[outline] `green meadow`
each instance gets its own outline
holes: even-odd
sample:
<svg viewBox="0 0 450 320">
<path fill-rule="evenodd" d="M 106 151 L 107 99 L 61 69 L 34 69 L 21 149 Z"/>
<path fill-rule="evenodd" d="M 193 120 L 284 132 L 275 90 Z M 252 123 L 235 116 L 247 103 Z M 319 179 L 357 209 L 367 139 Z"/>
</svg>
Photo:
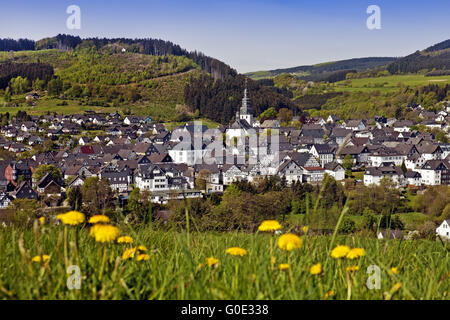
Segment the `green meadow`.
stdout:
<svg viewBox="0 0 450 320">
<path fill-rule="evenodd" d="M 254 234 L 236 232 L 231 233 L 156 231 L 149 226 L 138 229 L 125 225 L 119 225 L 121 235 L 130 235 L 134 240 L 133 244 L 120 244 L 115 241 L 108 243 L 98 243 L 89 234 L 89 224 L 69 227 L 46 224 L 41 226 L 36 222 L 33 228 L 24 230 L 11 227 L 0 227 L 0 299 L 262 299 L 397 299 L 429 299 L 448 300 L 450 285 L 450 259 L 448 245 L 438 241 L 416 240 L 382 240 L 352 236 L 311 236 L 307 233 L 300 235 L 303 244 L 300 248 L 287 252 L 277 246 L 278 235 L 258 232 Z M 346 245 L 352 248 L 364 248 L 365 255 L 353 260 L 333 258 L 329 253 L 337 245 Z M 122 259 L 124 251 L 139 245 L 145 246 L 148 260 Z M 80 289 L 69 290 L 66 282 L 73 283 L 76 271 L 66 272 L 69 265 L 78 265 L 80 274 Z M 377 266 L 379 270 L 379 288 L 369 288 L 375 277 L 369 266 Z M 232 256 L 225 251 L 231 247 L 240 247 L 248 252 L 243 256 Z M 33 256 L 48 255 L 50 260 L 44 262 L 32 262 Z M 312 275 L 310 271 L 312 266 L 321 263 L 321 274 Z M 211 256 L 219 261 L 209 267 L 207 260 Z M 290 264 L 286 270 L 279 270 L 279 264 Z M 357 267 L 348 272 L 347 267 Z"/>
<path fill-rule="evenodd" d="M 336 91 L 358 92 L 358 91 L 367 92 L 378 90 L 381 92 L 393 92 L 398 91 L 400 85 L 406 87 L 408 86 L 413 88 L 421 86 L 425 86 L 431 84 L 441 84 L 450 83 L 450 76 L 438 76 L 428 77 L 418 74 L 412 75 L 396 75 L 381 77 L 354 79 L 337 82 L 333 85 Z"/>
</svg>

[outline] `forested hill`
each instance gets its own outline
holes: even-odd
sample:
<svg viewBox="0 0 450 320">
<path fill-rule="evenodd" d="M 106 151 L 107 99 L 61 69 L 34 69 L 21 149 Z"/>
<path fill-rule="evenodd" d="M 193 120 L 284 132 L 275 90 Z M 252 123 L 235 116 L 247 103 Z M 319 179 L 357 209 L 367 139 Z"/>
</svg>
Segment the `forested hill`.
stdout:
<svg viewBox="0 0 450 320">
<path fill-rule="evenodd" d="M 284 73 L 292 74 L 301 79 L 308 80 L 324 81 L 330 75 L 337 72 L 352 70 L 354 72 L 364 71 L 369 69 L 373 69 L 388 65 L 390 63 L 396 60 L 396 58 L 390 57 L 370 57 L 368 58 L 358 58 L 325 63 L 313 65 L 308 65 L 282 69 L 278 69 L 265 71 L 252 72 L 245 74 L 254 79 L 272 78 Z"/>
<path fill-rule="evenodd" d="M 418 73 L 422 71 L 427 72 L 431 75 L 439 75 L 450 74 L 450 39 L 432 46 L 422 51 L 417 51 L 414 53 L 405 57 L 401 58 L 387 66 L 387 70 L 392 74 Z"/>
<path fill-rule="evenodd" d="M 240 105 L 244 89 L 244 77 L 237 74 L 235 70 L 223 62 L 196 51 L 190 52 L 171 42 L 157 39 L 97 38 L 83 39 L 68 35 L 60 35 L 36 41 L 24 40 L 0 39 L 0 61 L 0 105 L 9 107 L 25 103 L 23 94 L 32 90 L 36 91 L 47 100 L 46 106 L 55 102 L 59 108 L 62 104 L 121 108 L 135 113 L 146 114 L 163 121 L 169 120 L 184 121 L 193 116 L 205 117 L 226 124 L 232 119 Z M 254 109 L 259 113 L 270 107 L 296 109 L 290 92 L 250 80 L 248 85 Z"/>
</svg>

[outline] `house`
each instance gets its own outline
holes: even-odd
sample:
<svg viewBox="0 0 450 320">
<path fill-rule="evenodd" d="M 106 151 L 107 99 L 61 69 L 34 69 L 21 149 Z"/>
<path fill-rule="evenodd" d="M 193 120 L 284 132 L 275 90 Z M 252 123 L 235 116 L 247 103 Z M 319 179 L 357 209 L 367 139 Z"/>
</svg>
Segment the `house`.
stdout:
<svg viewBox="0 0 450 320">
<path fill-rule="evenodd" d="M 100 178 L 104 178 L 108 180 L 110 184 L 112 190 L 120 192 L 124 192 L 129 190 L 133 181 L 133 177 L 131 171 L 127 168 L 120 170 L 117 168 L 106 167 L 106 168 L 102 170 L 100 174 Z"/>
<path fill-rule="evenodd" d="M 450 219 L 447 219 L 443 221 L 437 229 L 436 227 L 436 235 L 450 240 Z"/>
<path fill-rule="evenodd" d="M 243 167 L 236 164 L 226 164 L 222 166 L 223 180 L 223 184 L 225 185 L 229 185 L 233 183 L 238 181 L 247 180 L 248 174 L 248 172 L 243 169 Z"/>
<path fill-rule="evenodd" d="M 24 199 L 24 198 L 37 200 L 38 196 L 37 193 L 33 190 L 29 182 L 28 181 L 24 181 L 19 184 L 19 185 L 14 191 L 10 193 L 11 196 L 16 199 Z"/>
<path fill-rule="evenodd" d="M 364 176 L 364 185 L 367 186 L 373 184 L 378 185 L 382 179 L 386 177 L 390 177 L 397 185 L 401 186 L 405 183 L 404 179 L 403 172 L 400 167 L 396 166 L 387 166 L 383 167 L 369 167 L 365 169 Z"/>
<path fill-rule="evenodd" d="M 345 179 L 345 170 L 342 166 L 342 165 L 336 162 L 331 162 L 324 165 L 325 173 L 328 174 L 333 177 L 336 181 L 340 181 Z"/>
<path fill-rule="evenodd" d="M 14 199 L 7 194 L 8 193 L 2 192 L 0 194 L 0 209 L 4 209 L 8 207 L 11 204 L 12 200 Z"/>
<path fill-rule="evenodd" d="M 331 146 L 327 144 L 315 144 L 310 148 L 310 153 L 312 154 L 317 158 L 318 158 L 320 163 L 323 168 L 325 164 L 326 164 L 333 161 L 334 157 L 334 148 Z"/>
<path fill-rule="evenodd" d="M 410 120 L 397 120 L 393 125 L 393 127 L 394 131 L 399 132 L 409 132 L 410 130 L 410 128 L 413 124 L 414 123 Z"/>
<path fill-rule="evenodd" d="M 56 195 L 60 196 L 62 191 L 62 187 L 60 183 L 60 182 L 53 178 L 53 177 L 50 173 L 46 173 L 36 185 L 38 193 L 42 195 L 43 194 L 48 196 L 52 195 Z"/>
<path fill-rule="evenodd" d="M 265 120 L 260 126 L 260 128 L 280 128 L 280 124 L 279 120 L 275 120 L 277 119 L 273 120 Z"/>
<path fill-rule="evenodd" d="M 422 184 L 422 177 L 420 173 L 416 171 L 408 170 L 404 175 L 408 186 L 413 186 L 420 187 Z"/>
<path fill-rule="evenodd" d="M 339 117 L 340 116 L 335 115 L 331 115 L 327 118 L 327 122 L 330 123 L 335 123 L 340 120 Z"/>
<path fill-rule="evenodd" d="M 129 126 L 135 124 L 139 124 L 140 122 L 140 120 L 138 116 L 127 116 L 123 121 L 124 124 Z"/>
<path fill-rule="evenodd" d="M 378 239 L 402 239 L 403 237 L 403 232 L 400 230 L 383 230 L 379 232 L 377 236 Z"/>
<path fill-rule="evenodd" d="M 85 178 L 77 175 L 78 176 L 74 176 L 69 182 L 68 181 L 67 188 L 81 187 L 84 183 Z"/>
<path fill-rule="evenodd" d="M 78 144 L 82 146 L 84 146 L 88 144 L 89 142 L 89 138 L 85 136 L 81 137 L 80 138 L 78 141 Z"/>
<path fill-rule="evenodd" d="M 421 180 L 422 185 L 450 185 L 450 162 L 446 160 L 428 160 L 421 168 L 416 170 L 421 174 L 422 179 Z"/>
<path fill-rule="evenodd" d="M 349 130 L 356 131 L 361 131 L 366 129 L 366 126 L 363 120 L 348 120 L 343 123 L 344 128 Z"/>
<path fill-rule="evenodd" d="M 278 170 L 278 175 L 285 178 L 288 185 L 290 185 L 294 182 L 298 181 L 302 182 L 303 172 L 303 168 L 294 160 L 290 159 L 288 160 L 283 162 L 280 166 Z"/>
</svg>

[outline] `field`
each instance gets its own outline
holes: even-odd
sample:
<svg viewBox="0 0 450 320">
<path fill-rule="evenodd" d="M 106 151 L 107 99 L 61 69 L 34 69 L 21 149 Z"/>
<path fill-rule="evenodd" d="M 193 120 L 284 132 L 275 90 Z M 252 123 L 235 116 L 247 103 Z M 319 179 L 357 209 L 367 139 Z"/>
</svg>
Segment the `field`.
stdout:
<svg viewBox="0 0 450 320">
<path fill-rule="evenodd" d="M 421 86 L 425 86 L 433 83 L 437 84 L 450 83 L 450 76 L 445 76 L 427 77 L 423 75 L 416 74 L 412 75 L 395 75 L 382 77 L 354 79 L 338 82 L 333 85 L 336 91 L 356 92 L 360 91 L 367 92 L 378 90 L 383 93 L 388 92 L 394 92 L 398 90 L 400 82 L 404 87 L 408 86 L 413 88 Z"/>
<path fill-rule="evenodd" d="M 261 233 L 249 234 L 236 232 L 227 234 L 165 231 L 155 231 L 150 226 L 142 229 L 136 229 L 120 224 L 121 235 L 130 235 L 134 240 L 134 244 L 98 243 L 89 234 L 89 225 L 69 226 L 57 226 L 47 223 L 41 226 L 36 222 L 34 228 L 23 231 L 9 227 L 0 228 L 0 298 L 5 299 L 441 299 L 448 300 L 450 285 L 449 252 L 440 241 L 419 241 L 381 240 L 351 236 L 311 236 L 306 233 L 301 236 L 302 244 L 300 248 L 287 252 L 276 246 L 279 236 Z M 337 244 L 366 249 L 364 255 L 354 260 L 332 258 L 330 252 Z M 138 261 L 137 256 L 128 260 L 121 259 L 125 250 L 139 245 L 145 246 L 148 260 Z M 366 272 L 371 264 L 380 267 L 380 289 L 367 289 L 366 280 L 376 277 Z M 74 280 L 77 270 L 66 273 L 68 265 L 79 265 L 81 277 L 80 289 L 68 290 L 67 280 Z M 241 256 L 232 256 L 225 251 L 231 247 L 245 248 L 248 254 Z M 48 262 L 32 262 L 32 258 L 41 254 L 49 255 Z M 321 263 L 321 272 L 317 275 L 310 274 L 311 266 Z M 208 266 L 207 257 L 217 258 L 217 263 Z M 279 270 L 279 264 L 289 264 L 290 268 L 283 271 Z M 349 266 L 357 266 L 359 270 L 347 271 Z"/>
</svg>

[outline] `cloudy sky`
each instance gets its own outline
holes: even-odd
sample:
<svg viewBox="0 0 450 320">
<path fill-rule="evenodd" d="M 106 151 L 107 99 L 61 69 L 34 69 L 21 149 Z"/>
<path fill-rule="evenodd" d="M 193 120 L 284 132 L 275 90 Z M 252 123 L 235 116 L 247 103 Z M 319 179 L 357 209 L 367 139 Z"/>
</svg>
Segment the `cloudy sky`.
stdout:
<svg viewBox="0 0 450 320">
<path fill-rule="evenodd" d="M 351 0 L 340 1 L 332 0 L 240 0 L 130 0 L 124 1 L 108 0 L 54 0 L 12 1 L 0 0 L 0 38 L 27 38 L 36 40 L 61 33 L 90 37 L 160 38 L 174 42 L 189 50 L 197 50 L 223 61 L 242 73 L 251 71 L 290 67 L 358 57 L 379 56 L 402 56 L 450 38 L 450 25 L 449 20 L 450 0 L 375 0 L 371 1 Z M 66 27 L 67 14 L 66 10 L 69 5 L 78 5 L 81 10 L 81 30 L 71 30 Z M 371 15 L 366 12 L 368 5 L 378 5 L 381 10 L 381 30 L 369 30 L 366 26 L 366 20 Z"/>
</svg>

